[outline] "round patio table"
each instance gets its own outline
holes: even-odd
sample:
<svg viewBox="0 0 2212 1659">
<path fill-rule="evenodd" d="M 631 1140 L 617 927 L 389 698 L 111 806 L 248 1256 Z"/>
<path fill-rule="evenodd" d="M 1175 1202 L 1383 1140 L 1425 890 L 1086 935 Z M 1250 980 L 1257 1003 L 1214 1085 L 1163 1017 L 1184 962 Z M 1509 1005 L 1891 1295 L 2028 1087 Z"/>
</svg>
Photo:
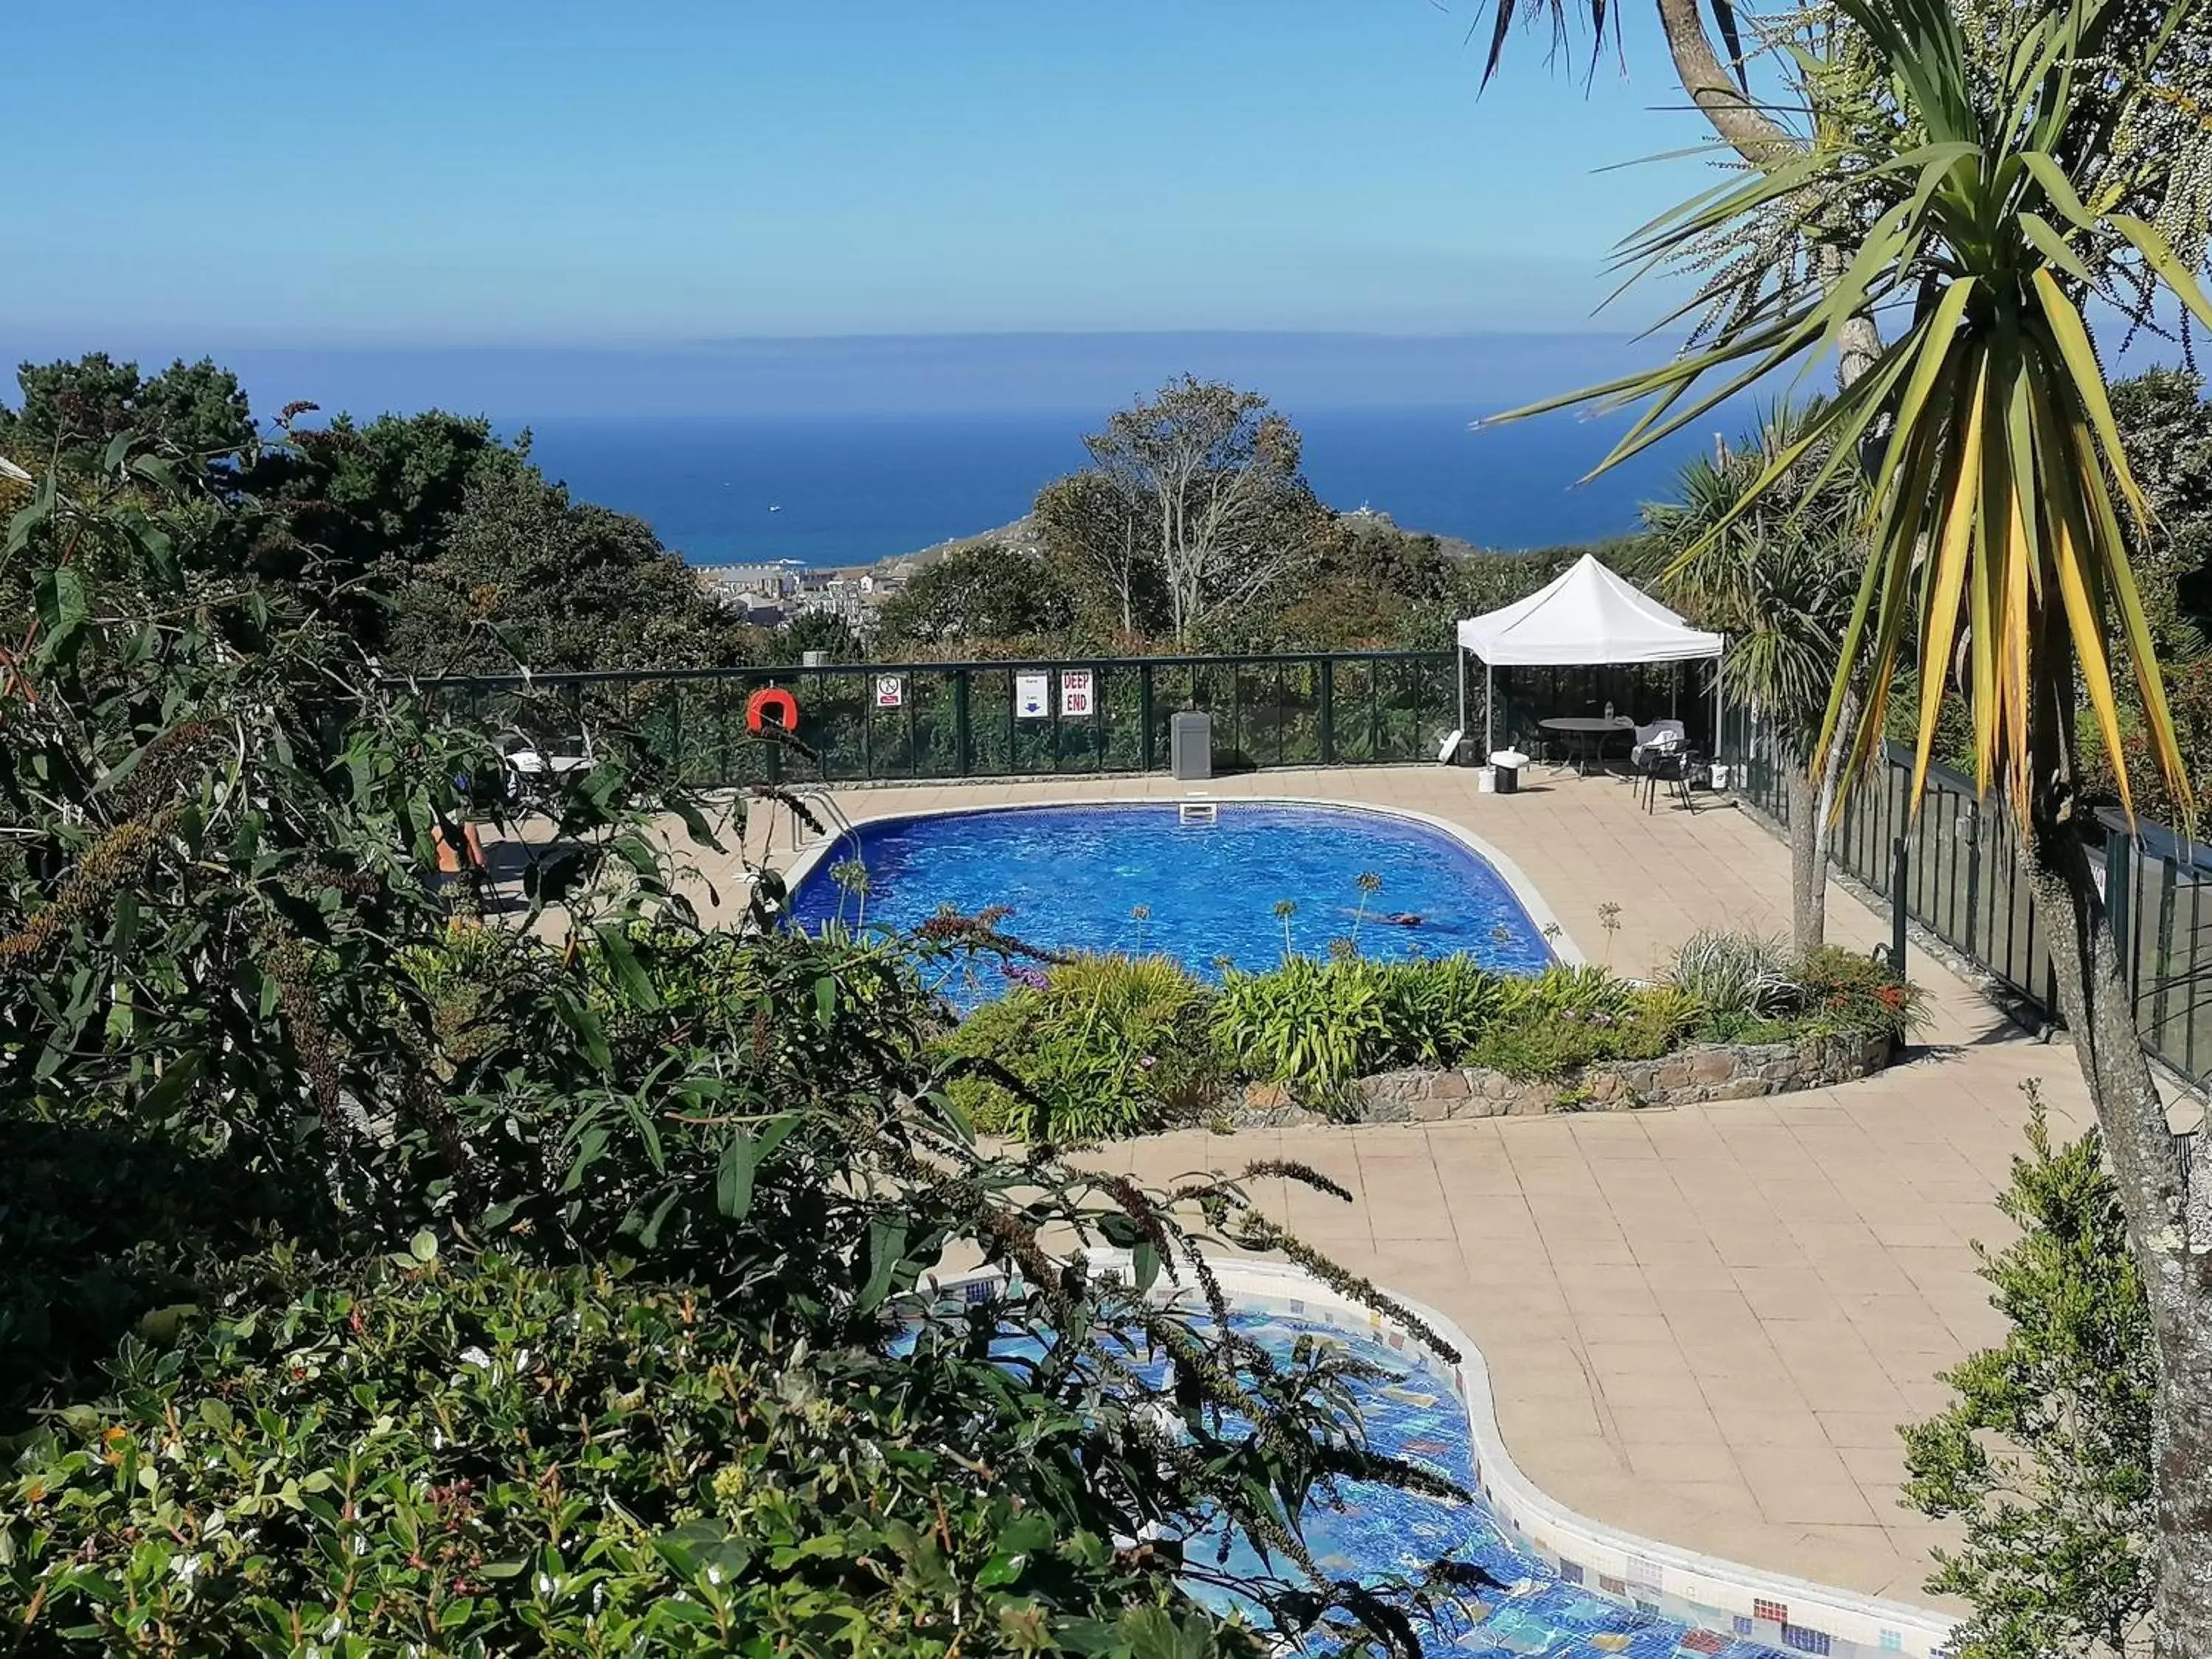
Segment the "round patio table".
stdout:
<svg viewBox="0 0 2212 1659">
<path fill-rule="evenodd" d="M 1538 721 L 1539 728 L 1562 735 L 1570 741 L 1571 763 L 1582 775 L 1587 776 L 1592 761 L 1602 762 L 1603 745 L 1611 738 L 1625 734 L 1632 735 L 1635 728 L 1633 720 L 1625 716 L 1550 717 Z"/>
</svg>

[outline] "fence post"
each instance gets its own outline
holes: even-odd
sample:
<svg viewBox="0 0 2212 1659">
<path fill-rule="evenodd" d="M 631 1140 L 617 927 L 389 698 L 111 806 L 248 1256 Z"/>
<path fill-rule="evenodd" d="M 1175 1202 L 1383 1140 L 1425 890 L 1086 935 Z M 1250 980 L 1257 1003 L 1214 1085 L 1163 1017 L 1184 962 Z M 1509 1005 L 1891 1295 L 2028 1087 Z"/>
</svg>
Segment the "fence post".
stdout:
<svg viewBox="0 0 2212 1659">
<path fill-rule="evenodd" d="M 1907 839 L 1902 835 L 1893 837 L 1892 851 L 1892 911 L 1891 970 L 1900 979 L 1905 978 L 1907 945 L 1909 876 L 1909 851 Z"/>
<path fill-rule="evenodd" d="M 1155 746 L 1153 728 L 1154 684 L 1152 665 L 1148 660 L 1139 663 L 1139 770 L 1149 774 L 1155 766 Z"/>
<path fill-rule="evenodd" d="M 2137 964 L 2139 954 L 2130 936 L 2133 874 L 2130 839 L 2124 830 L 2108 827 L 2106 848 L 2106 901 L 2113 936 L 2122 957 L 2123 969 L 2129 988 L 2131 1020 L 2137 988 Z"/>
<path fill-rule="evenodd" d="M 954 670 L 952 686 L 955 775 L 963 778 L 970 775 L 972 763 L 969 714 L 969 672 L 964 667 Z"/>
<path fill-rule="evenodd" d="M 1334 764 L 1334 659 L 1323 655 L 1319 660 L 1318 688 L 1319 696 L 1319 763 L 1324 766 Z"/>
</svg>

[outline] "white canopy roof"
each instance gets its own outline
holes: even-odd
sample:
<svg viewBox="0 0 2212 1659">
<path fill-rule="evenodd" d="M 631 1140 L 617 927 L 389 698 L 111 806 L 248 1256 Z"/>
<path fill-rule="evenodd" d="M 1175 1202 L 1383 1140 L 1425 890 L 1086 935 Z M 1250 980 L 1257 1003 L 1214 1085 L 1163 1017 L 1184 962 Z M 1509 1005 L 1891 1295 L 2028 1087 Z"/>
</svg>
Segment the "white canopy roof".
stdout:
<svg viewBox="0 0 2212 1659">
<path fill-rule="evenodd" d="M 1654 663 L 1717 657 L 1724 650 L 1722 635 L 1690 628 L 1680 615 L 1654 599 L 1601 563 L 1594 555 L 1586 555 L 1541 590 L 1509 605 L 1456 624 L 1459 645 L 1492 665 L 1569 665 Z"/>
</svg>

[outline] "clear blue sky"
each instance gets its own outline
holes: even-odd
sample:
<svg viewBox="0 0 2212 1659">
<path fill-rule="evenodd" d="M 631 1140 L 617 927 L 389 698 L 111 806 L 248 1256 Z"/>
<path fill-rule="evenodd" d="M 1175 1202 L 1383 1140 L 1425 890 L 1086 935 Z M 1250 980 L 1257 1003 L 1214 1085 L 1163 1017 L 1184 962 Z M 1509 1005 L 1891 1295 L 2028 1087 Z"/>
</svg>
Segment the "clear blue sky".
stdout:
<svg viewBox="0 0 2212 1659">
<path fill-rule="evenodd" d="M 1532 38 L 1482 98 L 1472 0 L 720 0 L 720 3 L 233 3 L 216 9 L 137 2 L 33 8 L 9 31 L 0 87 L 14 133 L 0 318 L 21 342 L 341 344 L 641 343 L 760 335 L 1202 329 L 1440 332 L 1621 328 L 1647 321 L 1656 295 L 1590 323 L 1613 239 L 1701 181 L 1697 164 L 1598 171 L 1698 140 L 1642 7 L 1628 6 L 1627 80 L 1608 55 L 1589 92 Z"/>
</svg>

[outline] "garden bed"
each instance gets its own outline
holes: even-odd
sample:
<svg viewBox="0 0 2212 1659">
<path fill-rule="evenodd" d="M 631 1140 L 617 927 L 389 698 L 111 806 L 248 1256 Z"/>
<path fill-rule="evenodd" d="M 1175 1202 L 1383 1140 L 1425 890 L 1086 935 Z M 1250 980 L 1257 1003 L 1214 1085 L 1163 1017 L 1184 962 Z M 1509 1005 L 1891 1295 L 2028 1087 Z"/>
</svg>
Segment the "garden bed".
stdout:
<svg viewBox="0 0 2212 1659">
<path fill-rule="evenodd" d="M 1379 1122 L 1673 1106 L 1755 1097 L 1848 1081 L 1887 1065 L 1916 1017 L 1921 994 L 1869 959 L 1829 947 L 1798 959 L 1774 941 L 1735 933 L 1697 935 L 1650 983 L 1625 979 L 1602 968 L 1557 966 L 1538 975 L 1500 975 L 1462 957 L 1380 964 L 1345 952 L 1326 961 L 1291 955 L 1266 974 L 1227 969 L 1216 987 L 1166 957 L 1085 957 L 1044 969 L 1018 967 L 1012 988 L 950 1028 L 936 1043 L 948 1097 L 981 1133 L 1071 1144 L 1143 1134 L 1184 1123 L 1238 1127 L 1300 1121 Z"/>
<path fill-rule="evenodd" d="M 1654 1059 L 1595 1063 L 1571 1078 L 1530 1079 L 1480 1066 L 1401 1068 L 1355 1079 L 1338 1110 L 1319 1111 L 1298 1103 L 1281 1084 L 1251 1084 L 1226 1103 L 1218 1121 L 1239 1128 L 1329 1121 L 1368 1123 L 1419 1122 L 1573 1111 L 1621 1111 L 1745 1100 L 1826 1087 L 1868 1076 L 1887 1066 L 1899 1050 L 1896 1038 L 1885 1031 L 1862 1038 L 1817 1036 L 1777 1042 L 1699 1044 Z"/>
</svg>

